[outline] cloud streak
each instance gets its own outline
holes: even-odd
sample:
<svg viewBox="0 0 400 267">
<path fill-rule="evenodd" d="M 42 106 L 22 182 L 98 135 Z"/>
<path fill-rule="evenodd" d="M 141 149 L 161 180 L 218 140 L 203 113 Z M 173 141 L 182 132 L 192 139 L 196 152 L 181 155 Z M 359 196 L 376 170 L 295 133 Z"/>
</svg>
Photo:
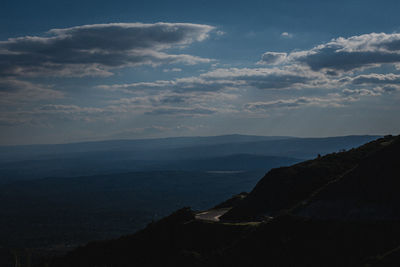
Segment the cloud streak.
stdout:
<svg viewBox="0 0 400 267">
<path fill-rule="evenodd" d="M 382 64 L 395 64 L 400 62 L 400 34 L 395 33 L 391 34 L 381 33 L 371 33 L 347 38 L 341 37 L 334 39 L 329 42 L 321 44 L 309 50 L 290 52 L 286 58 L 286 63 L 290 64 L 297 63 L 304 64 L 315 71 L 319 71 L 323 70 L 333 74 L 340 72 L 346 72 L 369 67 L 378 66 Z M 268 57 L 264 61 L 268 64 Z"/>
<path fill-rule="evenodd" d="M 273 109 L 296 109 L 302 107 L 308 107 L 312 106 L 317 107 L 342 107 L 346 103 L 352 102 L 356 100 L 355 98 L 347 97 L 340 96 L 339 94 L 332 94 L 326 97 L 301 97 L 286 99 L 281 99 L 272 101 L 260 102 L 254 102 L 248 103 L 244 105 L 244 109 L 250 112 L 264 112 L 269 111 Z"/>
<path fill-rule="evenodd" d="M 14 106 L 21 103 L 42 100 L 59 99 L 64 97 L 64 93 L 54 90 L 52 86 L 34 83 L 26 81 L 22 81 L 11 77 L 6 77 L 1 79 L 0 80 L 0 104 L 5 105 L 9 105 Z"/>
<path fill-rule="evenodd" d="M 275 52 L 267 52 L 262 55 L 261 60 L 257 63 L 262 65 L 264 64 L 267 65 L 279 64 L 282 63 L 286 60 L 287 56 L 287 53 Z"/>
<path fill-rule="evenodd" d="M 172 80 L 162 80 L 151 82 L 140 82 L 128 84 L 102 85 L 98 86 L 98 88 L 111 91 L 117 91 L 132 92 L 144 90 L 171 90 L 177 92 L 200 91 L 206 92 L 209 91 L 236 90 L 242 88 L 273 89 L 292 89 L 313 88 L 329 83 L 324 74 L 310 71 L 308 69 L 295 67 L 286 67 L 284 68 L 220 68 L 202 74 L 196 77 L 195 76 L 183 78 L 179 78 Z"/>
<path fill-rule="evenodd" d="M 52 29 L 44 36 L 28 36 L 10 39 L 0 42 L 0 76 L 29 76 L 44 75 L 73 76 L 107 76 L 112 75 L 111 70 L 117 68 L 142 65 L 156 65 L 170 63 L 178 63 L 192 64 L 210 62 L 210 59 L 184 54 L 171 54 L 166 52 L 167 49 L 183 47 L 195 42 L 201 42 L 207 38 L 214 27 L 206 25 L 183 23 L 156 23 L 152 24 L 134 23 L 111 23 L 80 26 L 62 29 Z"/>
<path fill-rule="evenodd" d="M 166 107 L 164 108 L 156 108 L 152 110 L 145 113 L 145 115 L 161 115 L 166 116 L 164 115 L 180 116 L 187 117 L 187 116 L 191 117 L 196 116 L 205 116 L 213 114 L 217 112 L 216 109 L 201 107 L 193 107 L 195 108 L 189 107 Z"/>
</svg>

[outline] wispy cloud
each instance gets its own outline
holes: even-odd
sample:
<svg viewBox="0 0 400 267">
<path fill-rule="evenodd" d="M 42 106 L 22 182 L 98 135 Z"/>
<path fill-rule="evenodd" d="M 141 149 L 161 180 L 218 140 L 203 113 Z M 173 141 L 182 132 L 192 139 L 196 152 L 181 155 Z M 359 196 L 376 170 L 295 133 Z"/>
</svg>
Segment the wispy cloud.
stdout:
<svg viewBox="0 0 400 267">
<path fill-rule="evenodd" d="M 16 79 L 12 77 L 7 77 L 3 78 L 0 78 L 0 104 L 5 105 L 12 105 L 14 106 L 25 102 L 29 102 L 41 100 L 47 100 L 63 98 L 64 94 L 61 92 L 54 90 L 52 86 L 24 81 Z"/>
<path fill-rule="evenodd" d="M 346 38 L 341 37 L 334 39 L 329 42 L 321 44 L 309 50 L 300 51 L 296 51 L 288 54 L 286 59 L 288 63 L 295 62 L 307 65 L 313 70 L 317 71 L 321 70 L 334 72 L 342 72 L 351 71 L 363 68 L 375 66 L 382 64 L 394 64 L 400 62 L 400 34 L 395 33 L 391 34 L 381 33 L 372 33 Z"/>
<path fill-rule="evenodd" d="M 263 64 L 267 65 L 271 65 L 278 64 L 285 62 L 285 61 L 287 57 L 287 53 L 275 52 L 266 52 L 261 56 L 261 60 L 257 63 L 263 65 Z"/>
<path fill-rule="evenodd" d="M 209 115 L 213 114 L 217 112 L 216 109 L 211 108 L 199 107 L 165 107 L 163 108 L 156 108 L 152 110 L 145 113 L 147 115 L 163 115 L 163 116 L 167 115 L 180 116 L 191 116 L 189 117 L 198 116 L 202 116 Z"/>
<path fill-rule="evenodd" d="M 180 72 L 183 70 L 180 68 L 169 68 L 171 69 L 166 68 L 168 69 L 163 69 L 163 72 Z"/>
<path fill-rule="evenodd" d="M 282 32 L 281 35 L 281 37 L 286 38 L 292 38 L 293 36 L 293 34 L 286 32 Z"/>
<path fill-rule="evenodd" d="M 154 89 L 173 90 L 177 92 L 198 91 L 210 91 L 233 90 L 241 88 L 274 89 L 294 89 L 309 88 L 318 86 L 322 83 L 326 85 L 327 81 L 323 73 L 313 72 L 305 68 L 293 67 L 285 67 L 281 68 L 220 68 L 195 76 L 183 78 L 179 78 L 172 80 L 161 80 L 153 82 L 140 82 L 128 84 L 102 85 L 97 87 L 107 90 L 121 90 L 127 92 L 139 90 Z"/>
<path fill-rule="evenodd" d="M 357 85 L 380 85 L 385 84 L 383 85 L 396 84 L 400 84 L 400 75 L 391 73 L 384 74 L 370 73 L 372 74 L 367 74 L 359 75 L 352 77 L 344 79 L 343 80 L 351 83 Z"/>
<path fill-rule="evenodd" d="M 10 39 L 0 42 L 0 76 L 24 76 L 47 75 L 70 76 L 107 76 L 112 74 L 111 69 L 145 64 L 154 65 L 177 62 L 191 64 L 210 62 L 210 59 L 184 54 L 171 54 L 165 51 L 171 48 L 183 47 L 195 42 L 199 42 L 205 40 L 214 27 L 207 25 L 184 23 L 156 23 L 152 24 L 134 23 L 112 23 L 106 24 L 87 25 L 61 29 L 53 29 L 43 36 L 28 36 Z"/>
<path fill-rule="evenodd" d="M 262 112 L 269 111 L 273 109 L 296 109 L 302 107 L 308 106 L 325 107 L 342 107 L 345 103 L 349 103 L 355 101 L 355 98 L 348 97 L 344 97 L 337 94 L 332 94 L 326 97 L 301 97 L 285 99 L 281 99 L 272 101 L 260 102 L 253 102 L 245 104 L 244 108 L 249 112 Z"/>
</svg>

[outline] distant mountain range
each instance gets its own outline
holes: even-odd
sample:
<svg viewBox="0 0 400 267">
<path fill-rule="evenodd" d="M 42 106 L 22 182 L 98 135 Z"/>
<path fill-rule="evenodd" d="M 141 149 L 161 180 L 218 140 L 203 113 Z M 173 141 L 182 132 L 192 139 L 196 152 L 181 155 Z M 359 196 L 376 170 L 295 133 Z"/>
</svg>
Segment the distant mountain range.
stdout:
<svg viewBox="0 0 400 267">
<path fill-rule="evenodd" d="M 118 140 L 97 141 L 61 144 L 28 145 L 12 146 L 0 146 L 0 160 L 5 161 L 11 161 L 35 159 L 41 158 L 43 159 L 59 157 L 69 157 L 80 153 L 103 152 L 148 152 L 149 155 L 155 151 L 161 151 L 189 147 L 196 147 L 218 145 L 222 144 L 243 143 L 262 141 L 271 141 L 278 140 L 293 139 L 293 137 L 275 136 L 265 136 L 237 135 L 232 135 L 211 136 L 203 137 L 176 137 L 152 139 Z M 139 155 L 142 160 L 144 155 Z"/>
<path fill-rule="evenodd" d="M 210 137 L 184 137 L 157 139 L 105 141 L 53 145 L 7 146 L 0 147 L 0 185 L 18 180 L 29 180 L 47 177 L 67 177 L 87 175 L 97 175 L 126 172 L 139 171 L 170 170 L 203 170 L 262 170 L 267 171 L 271 168 L 290 164 L 315 157 L 319 154 L 323 155 L 329 153 L 352 148 L 377 138 L 377 136 L 352 136 L 320 138 L 266 137 L 260 136 L 232 135 Z"/>
<path fill-rule="evenodd" d="M 400 137 L 386 136 L 357 148 L 321 156 L 292 166 L 273 169 L 261 179 L 249 194 L 241 194 L 216 206 L 215 214 L 231 205 L 230 210 L 222 215 L 219 221 L 198 219 L 199 213 L 187 208 L 180 209 L 171 215 L 151 224 L 135 234 L 108 241 L 94 242 L 74 250 L 64 256 L 48 257 L 41 264 L 47 261 L 50 266 L 58 267 L 109 266 L 119 267 L 134 266 L 317 266 L 400 266 L 400 198 L 398 193 L 400 189 Z"/>
</svg>

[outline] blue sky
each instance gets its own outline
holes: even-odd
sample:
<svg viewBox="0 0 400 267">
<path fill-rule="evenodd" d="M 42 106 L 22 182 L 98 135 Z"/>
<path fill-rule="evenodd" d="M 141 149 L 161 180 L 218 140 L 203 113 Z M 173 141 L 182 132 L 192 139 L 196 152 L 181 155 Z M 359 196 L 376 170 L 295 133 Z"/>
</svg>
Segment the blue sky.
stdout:
<svg viewBox="0 0 400 267">
<path fill-rule="evenodd" d="M 400 130 L 400 40 L 399 1 L 356 1 L 88 1 L 3 1 L 0 11 L 0 144 L 58 143 L 93 140 L 227 134 L 234 133 L 264 135 L 327 136 L 357 134 L 398 134 Z"/>
</svg>

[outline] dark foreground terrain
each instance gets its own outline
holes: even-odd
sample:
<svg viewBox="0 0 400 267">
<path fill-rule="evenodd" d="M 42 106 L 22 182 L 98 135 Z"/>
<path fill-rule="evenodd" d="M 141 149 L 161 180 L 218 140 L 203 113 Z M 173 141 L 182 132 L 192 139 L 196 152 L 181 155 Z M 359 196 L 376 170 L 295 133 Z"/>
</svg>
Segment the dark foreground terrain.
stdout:
<svg viewBox="0 0 400 267">
<path fill-rule="evenodd" d="M 317 140 L 297 140 L 292 138 L 267 141 L 269 150 L 262 154 L 232 154 L 173 161 L 161 160 L 157 164 L 167 166 L 173 170 L 143 171 L 81 177 L 33 179 L 20 172 L 16 182 L 6 183 L 0 187 L 1 224 L 0 263 L 4 266 L 58 266 L 63 267 L 72 266 L 265 266 L 388 266 L 400 256 L 399 183 L 399 137 L 388 136 L 347 151 L 333 148 L 346 147 L 367 137 L 352 137 Z M 290 152 L 290 144 L 298 152 L 304 147 L 318 157 L 291 166 L 272 169 L 261 179 L 250 193 L 241 193 L 230 198 L 234 194 L 251 189 L 264 172 L 260 167 L 288 166 L 300 160 L 271 153 L 276 143 L 275 152 L 284 147 Z M 263 148 L 252 138 L 245 144 L 216 144 L 218 153 L 229 147 L 229 154 L 238 147 L 241 152 L 246 147 Z M 318 150 L 318 142 L 327 142 L 332 147 Z M 194 154 L 209 153 L 205 147 L 196 149 Z M 159 219 L 175 210 L 186 205 L 193 207 L 180 209 L 167 217 Z M 340 152 L 325 154 L 323 149 L 329 149 Z M 76 248 L 90 240 L 101 240 Z M 125 235 L 144 227 L 144 229 L 132 235 Z M 23 166 L 23 161 L 15 166 Z"/>
<path fill-rule="evenodd" d="M 221 209 L 231 205 L 230 210 L 216 221 L 199 218 L 198 213 L 188 208 L 181 209 L 169 216 L 149 225 L 135 234 L 112 240 L 94 242 L 74 250 L 63 256 L 44 257 L 42 262 L 36 262 L 36 266 L 45 266 L 44 262 L 55 267 L 124 266 L 400 266 L 400 194 L 400 138 L 387 136 L 350 151 L 331 154 L 291 166 L 274 169 L 265 176 L 248 195 L 242 194 L 215 207 Z"/>
<path fill-rule="evenodd" d="M 49 178 L 30 181 L 22 181 L 6 185 L 0 188 L 0 247 L 19 248 L 47 248 L 62 247 L 66 249 L 95 240 L 108 239 L 135 232 L 145 227 L 148 223 L 159 219 L 186 205 L 198 210 L 206 209 L 242 190 L 250 191 L 264 171 L 218 172 L 184 171 L 155 171 L 65 178 Z"/>
</svg>

